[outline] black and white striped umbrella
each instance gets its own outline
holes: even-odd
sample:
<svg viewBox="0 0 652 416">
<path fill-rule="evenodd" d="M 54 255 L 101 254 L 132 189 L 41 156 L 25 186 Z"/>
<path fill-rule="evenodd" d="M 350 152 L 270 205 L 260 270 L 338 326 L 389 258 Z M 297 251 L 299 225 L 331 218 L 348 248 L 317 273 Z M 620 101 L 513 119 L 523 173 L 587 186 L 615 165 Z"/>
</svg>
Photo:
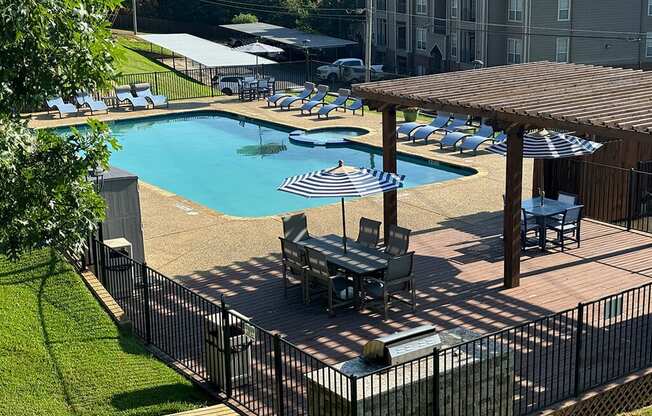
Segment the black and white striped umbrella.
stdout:
<svg viewBox="0 0 652 416">
<path fill-rule="evenodd" d="M 404 176 L 370 169 L 345 166 L 340 160 L 338 166 L 286 178 L 278 189 L 287 192 L 309 198 L 341 197 L 343 224 L 343 240 L 344 252 L 346 252 L 346 235 L 344 197 L 361 197 L 373 194 L 386 192 L 403 187 Z"/>
<path fill-rule="evenodd" d="M 544 130 L 526 134 L 523 138 L 523 157 L 537 159 L 552 159 L 572 157 L 588 155 L 592 154 L 602 146 L 602 144 L 586 140 L 570 135 L 554 132 L 549 132 Z M 507 140 L 488 146 L 487 150 L 504 156 L 507 154 Z"/>
</svg>

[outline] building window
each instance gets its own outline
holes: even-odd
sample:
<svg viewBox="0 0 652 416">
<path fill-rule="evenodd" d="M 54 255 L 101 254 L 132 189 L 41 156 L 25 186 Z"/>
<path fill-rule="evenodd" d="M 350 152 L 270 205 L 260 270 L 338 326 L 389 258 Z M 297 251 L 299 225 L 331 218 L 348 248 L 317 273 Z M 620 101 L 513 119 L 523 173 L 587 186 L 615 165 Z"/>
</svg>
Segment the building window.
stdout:
<svg viewBox="0 0 652 416">
<path fill-rule="evenodd" d="M 451 17 L 454 18 L 458 18 L 459 16 L 459 0 L 451 0 Z"/>
<path fill-rule="evenodd" d="M 396 45 L 397 49 L 405 50 L 407 47 L 406 34 L 407 36 L 406 25 L 404 22 L 397 22 L 396 27 Z"/>
<path fill-rule="evenodd" d="M 405 0 L 396 0 L 396 12 L 399 13 L 405 14 L 407 11 L 407 1 Z"/>
<path fill-rule="evenodd" d="M 646 57 L 648 58 L 652 58 L 652 32 L 648 32 L 646 38 Z"/>
<path fill-rule="evenodd" d="M 569 62 L 569 43 L 570 39 L 567 37 L 561 37 L 556 39 L 556 62 Z"/>
<path fill-rule="evenodd" d="M 456 59 L 458 55 L 458 37 L 457 33 L 451 33 L 450 36 L 450 57 L 454 59 Z"/>
<path fill-rule="evenodd" d="M 474 22 L 476 21 L 476 0 L 462 0 L 461 15 L 461 19 L 465 21 Z"/>
<path fill-rule="evenodd" d="M 652 16 L 652 0 L 648 0 L 647 11 L 648 16 Z"/>
<path fill-rule="evenodd" d="M 376 44 L 380 46 L 387 46 L 387 20 L 384 18 L 376 18 Z"/>
<path fill-rule="evenodd" d="M 387 3 L 386 0 L 376 0 L 376 10 L 386 10 Z"/>
<path fill-rule="evenodd" d="M 515 22 L 522 22 L 523 18 L 523 0 L 509 0 L 508 13 L 508 20 Z"/>
<path fill-rule="evenodd" d="M 415 13 L 421 15 L 427 15 L 427 0 L 416 0 Z"/>
<path fill-rule="evenodd" d="M 507 62 L 509 64 L 517 64 L 522 63 L 522 40 L 520 39 L 509 38 L 507 41 L 508 47 L 507 46 L 508 51 Z"/>
<path fill-rule="evenodd" d="M 420 76 L 422 75 L 426 75 L 427 73 L 426 67 L 425 66 L 421 64 L 417 64 L 416 69 L 416 75 Z"/>
<path fill-rule="evenodd" d="M 558 0 L 558 20 L 561 21 L 569 21 L 570 19 L 570 4 L 571 0 Z"/>
<path fill-rule="evenodd" d="M 407 58 L 403 56 L 398 56 L 396 59 L 396 68 L 398 73 L 401 74 L 406 74 L 407 72 Z"/>
<path fill-rule="evenodd" d="M 427 37 L 427 30 L 424 28 L 416 28 L 416 49 L 421 51 L 425 51 L 426 49 Z"/>
</svg>

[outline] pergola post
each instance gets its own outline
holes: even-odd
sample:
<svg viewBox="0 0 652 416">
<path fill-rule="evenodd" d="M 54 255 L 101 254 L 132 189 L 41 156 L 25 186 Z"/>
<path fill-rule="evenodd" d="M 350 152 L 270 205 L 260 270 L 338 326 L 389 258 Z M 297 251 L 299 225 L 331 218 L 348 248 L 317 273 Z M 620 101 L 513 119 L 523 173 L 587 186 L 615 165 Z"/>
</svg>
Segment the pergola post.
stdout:
<svg viewBox="0 0 652 416">
<path fill-rule="evenodd" d="M 396 147 L 397 143 L 396 122 L 396 107 L 392 105 L 388 105 L 382 109 L 382 134 L 383 156 L 383 170 L 387 172 L 397 173 L 397 156 Z M 389 235 L 389 225 L 397 225 L 397 191 L 393 190 L 384 193 L 383 199 L 384 215 L 383 221 L 384 229 L 384 238 L 387 242 Z"/>
<path fill-rule="evenodd" d="M 507 131 L 506 180 L 504 218 L 504 288 L 514 288 L 520 286 L 520 268 L 521 236 L 520 223 L 522 195 L 523 155 L 523 143 L 522 134 L 524 129 L 520 126 L 511 126 Z"/>
</svg>

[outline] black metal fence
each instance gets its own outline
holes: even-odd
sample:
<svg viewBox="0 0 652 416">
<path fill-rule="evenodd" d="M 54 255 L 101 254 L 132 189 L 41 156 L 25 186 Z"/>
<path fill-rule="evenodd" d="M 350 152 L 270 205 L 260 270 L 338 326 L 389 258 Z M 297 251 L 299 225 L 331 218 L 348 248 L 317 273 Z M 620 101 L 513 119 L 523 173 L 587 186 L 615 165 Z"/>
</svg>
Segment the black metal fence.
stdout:
<svg viewBox="0 0 652 416">
<path fill-rule="evenodd" d="M 213 385 L 215 389 L 256 415 L 427 415 L 444 416 L 481 415 L 526 415 L 648 366 L 652 365 L 652 283 L 586 303 L 580 303 L 577 307 L 480 337 L 460 338 L 461 342 L 407 362 L 358 375 L 330 365 L 295 346 L 274 333 L 260 327 L 221 302 L 214 302 L 195 293 L 152 269 L 93 239 L 88 258 L 103 285 L 132 320 L 135 333 L 179 363 L 197 378 Z"/>
<path fill-rule="evenodd" d="M 545 189 L 554 193 L 561 191 L 577 194 L 584 207 L 583 215 L 604 222 L 646 232 L 652 232 L 652 175 L 649 163 L 643 162 L 639 165 L 639 169 L 627 169 L 591 162 L 570 160 L 557 160 L 546 166 L 545 177 L 546 182 Z"/>
</svg>

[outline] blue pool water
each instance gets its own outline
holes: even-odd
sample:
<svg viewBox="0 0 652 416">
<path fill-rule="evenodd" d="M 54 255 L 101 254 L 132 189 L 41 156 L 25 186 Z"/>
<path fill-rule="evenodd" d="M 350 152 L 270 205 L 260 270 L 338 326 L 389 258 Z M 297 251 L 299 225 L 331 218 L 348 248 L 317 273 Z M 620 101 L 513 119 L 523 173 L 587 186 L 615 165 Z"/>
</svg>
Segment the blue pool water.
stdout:
<svg viewBox="0 0 652 416">
<path fill-rule="evenodd" d="M 332 148 L 298 146 L 288 140 L 288 129 L 256 120 L 235 118 L 229 115 L 215 112 L 205 112 L 194 115 L 179 115 L 113 122 L 111 128 L 123 148 L 111 156 L 111 164 L 138 175 L 142 180 L 229 215 L 248 217 L 264 216 L 329 204 L 338 201 L 331 199 L 309 199 L 279 191 L 276 189 L 286 177 L 333 166 L 341 159 L 348 165 L 382 169 L 382 158 L 379 151 L 370 147 L 358 145 Z M 419 159 L 398 156 L 398 173 L 406 175 L 407 188 L 424 184 L 449 180 L 474 173 L 470 171 Z"/>
</svg>

